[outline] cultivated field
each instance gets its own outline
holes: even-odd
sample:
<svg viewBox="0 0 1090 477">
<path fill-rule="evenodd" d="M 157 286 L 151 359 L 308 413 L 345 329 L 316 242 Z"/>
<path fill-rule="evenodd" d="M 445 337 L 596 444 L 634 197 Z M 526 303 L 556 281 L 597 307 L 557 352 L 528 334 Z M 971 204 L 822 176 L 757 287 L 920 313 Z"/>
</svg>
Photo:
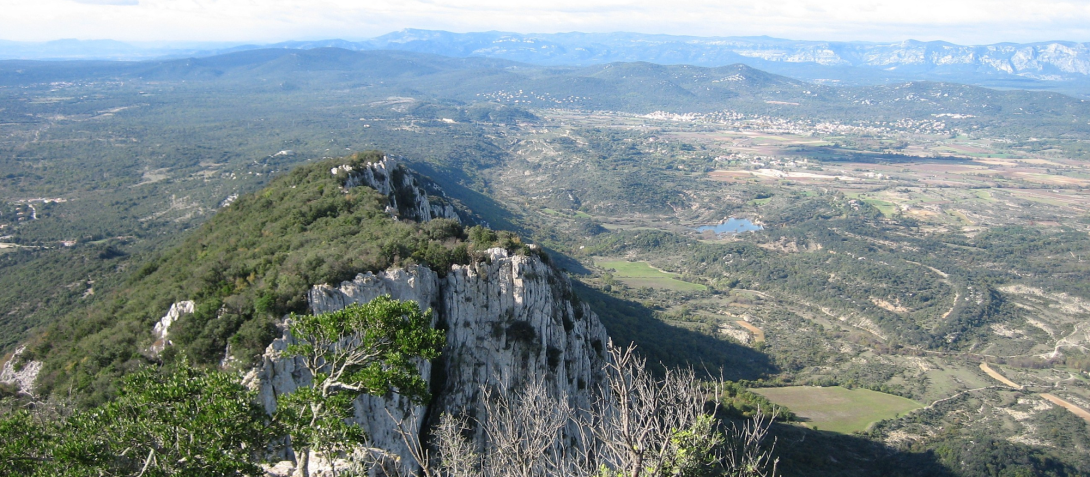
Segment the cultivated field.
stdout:
<svg viewBox="0 0 1090 477">
<path fill-rule="evenodd" d="M 657 269 L 644 262 L 612 261 L 595 261 L 597 266 L 607 270 L 611 270 L 615 279 L 632 288 L 646 287 L 684 291 L 700 291 L 707 290 L 706 286 L 687 282 L 677 279 L 677 274 L 665 272 Z"/>
<path fill-rule="evenodd" d="M 838 386 L 830 387 L 797 386 L 793 387 L 767 388 L 751 389 L 755 392 L 764 396 L 774 403 L 788 407 L 810 426 L 822 430 L 844 433 L 866 430 L 869 425 L 880 420 L 894 418 L 911 410 L 923 407 L 920 403 L 901 397 L 864 389 L 851 390 Z"/>
</svg>

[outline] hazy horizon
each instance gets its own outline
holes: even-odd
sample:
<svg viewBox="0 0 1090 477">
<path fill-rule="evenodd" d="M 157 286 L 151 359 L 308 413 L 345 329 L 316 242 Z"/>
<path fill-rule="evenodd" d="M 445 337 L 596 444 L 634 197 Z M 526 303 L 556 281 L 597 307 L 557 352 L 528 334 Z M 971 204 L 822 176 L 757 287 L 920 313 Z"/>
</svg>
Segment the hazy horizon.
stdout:
<svg viewBox="0 0 1090 477">
<path fill-rule="evenodd" d="M 988 43 L 972 43 L 958 42 L 942 39 L 930 39 L 911 37 L 883 40 L 860 40 L 856 39 L 838 40 L 801 38 L 766 34 L 738 35 L 708 35 L 661 33 L 651 33 L 621 30 L 596 32 L 574 31 L 544 32 L 525 32 L 495 29 L 491 30 L 460 31 L 437 29 L 429 29 L 409 27 L 366 37 L 349 37 L 327 36 L 301 37 L 271 40 L 247 40 L 225 41 L 203 40 L 123 40 L 109 37 L 91 38 L 66 37 L 41 40 L 22 40 L 0 37 L 0 42 L 27 44 L 45 44 L 67 42 L 114 42 L 143 48 L 204 48 L 213 46 L 226 48 L 244 45 L 273 45 L 292 42 L 309 42 L 332 41 L 363 42 L 406 31 L 442 32 L 456 34 L 499 33 L 531 37 L 553 35 L 622 35 L 626 34 L 686 38 L 716 39 L 743 38 L 761 38 L 797 42 L 858 43 L 865 44 L 895 44 L 913 41 L 922 43 L 937 42 L 944 42 L 962 46 L 987 46 L 1001 44 L 1090 43 L 1090 39 L 1086 40 L 1075 40 L 1063 38 L 1029 41 L 999 41 Z"/>
<path fill-rule="evenodd" d="M 296 40 L 341 39 L 358 41 L 409 28 L 447 31 L 459 33 L 497 31 L 543 34 L 566 32 L 602 33 L 625 32 L 711 37 L 766 36 L 804 41 L 861 41 L 887 43 L 907 40 L 942 41 L 965 45 L 1059 41 L 1090 42 L 1090 0 L 983 1 L 979 0 L 892 2 L 877 0 L 798 0 L 772 5 L 736 1 L 716 2 L 703 0 L 666 4 L 645 0 L 624 3 L 616 0 L 562 1 L 545 4 L 476 0 L 459 2 L 424 0 L 399 1 L 377 0 L 362 6 L 346 0 L 327 0 L 303 3 L 290 0 L 261 0 L 246 3 L 216 0 L 45 0 L 7 5 L 0 21 L 4 41 L 44 42 L 62 39 L 109 39 L 125 42 L 273 43 Z"/>
</svg>

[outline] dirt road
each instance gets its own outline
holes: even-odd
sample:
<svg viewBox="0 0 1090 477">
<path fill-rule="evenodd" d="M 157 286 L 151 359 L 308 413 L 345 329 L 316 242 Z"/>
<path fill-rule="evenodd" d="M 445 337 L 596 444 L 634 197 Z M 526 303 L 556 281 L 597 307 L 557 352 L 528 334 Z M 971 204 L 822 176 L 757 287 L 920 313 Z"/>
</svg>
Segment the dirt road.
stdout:
<svg viewBox="0 0 1090 477">
<path fill-rule="evenodd" d="M 987 363 L 980 363 L 980 369 L 993 378 L 1001 382 L 1006 385 L 1019 390 L 1023 389 L 1024 387 L 1015 383 L 1004 376 L 990 367 Z"/>
<path fill-rule="evenodd" d="M 746 329 L 754 334 L 754 342 L 761 342 L 765 341 L 765 335 L 763 331 L 759 328 L 743 320 L 737 320 L 736 323 L 740 326 Z"/>
<path fill-rule="evenodd" d="M 1089 422 L 1090 422 L 1090 412 L 1076 405 L 1049 393 L 1041 393 L 1040 396 L 1054 403 L 1055 404 L 1065 408 L 1077 416 Z"/>
</svg>

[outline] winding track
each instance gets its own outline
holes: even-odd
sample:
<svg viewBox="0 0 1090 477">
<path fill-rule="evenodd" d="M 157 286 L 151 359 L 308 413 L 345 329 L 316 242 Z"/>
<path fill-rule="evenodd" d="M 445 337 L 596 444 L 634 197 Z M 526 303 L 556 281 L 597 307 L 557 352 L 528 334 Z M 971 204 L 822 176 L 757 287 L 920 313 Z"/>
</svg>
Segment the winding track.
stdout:
<svg viewBox="0 0 1090 477">
<path fill-rule="evenodd" d="M 1041 393 L 1040 396 L 1054 403 L 1055 404 L 1065 408 L 1079 417 L 1090 423 L 1090 412 L 1087 411 L 1076 405 L 1054 395 L 1049 393 Z"/>
<path fill-rule="evenodd" d="M 1072 403 L 1050 393 L 1038 393 L 1039 396 L 1055 404 L 1064 408 L 1090 423 L 1090 412 Z M 985 363 L 980 363 L 980 369 L 993 378 L 1011 387 L 1020 390 L 1025 388 L 1015 383 L 993 369 Z"/>
</svg>

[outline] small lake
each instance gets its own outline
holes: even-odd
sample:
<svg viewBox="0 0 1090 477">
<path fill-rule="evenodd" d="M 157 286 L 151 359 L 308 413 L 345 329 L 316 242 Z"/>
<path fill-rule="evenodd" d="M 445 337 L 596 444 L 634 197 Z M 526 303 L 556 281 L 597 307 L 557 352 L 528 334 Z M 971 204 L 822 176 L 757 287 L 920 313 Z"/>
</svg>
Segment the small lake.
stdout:
<svg viewBox="0 0 1090 477">
<path fill-rule="evenodd" d="M 764 228 L 746 219 L 730 218 L 726 221 L 716 225 L 703 226 L 695 228 L 699 232 L 703 232 L 709 230 L 713 230 L 716 234 L 733 233 L 737 233 L 760 230 Z"/>
</svg>

